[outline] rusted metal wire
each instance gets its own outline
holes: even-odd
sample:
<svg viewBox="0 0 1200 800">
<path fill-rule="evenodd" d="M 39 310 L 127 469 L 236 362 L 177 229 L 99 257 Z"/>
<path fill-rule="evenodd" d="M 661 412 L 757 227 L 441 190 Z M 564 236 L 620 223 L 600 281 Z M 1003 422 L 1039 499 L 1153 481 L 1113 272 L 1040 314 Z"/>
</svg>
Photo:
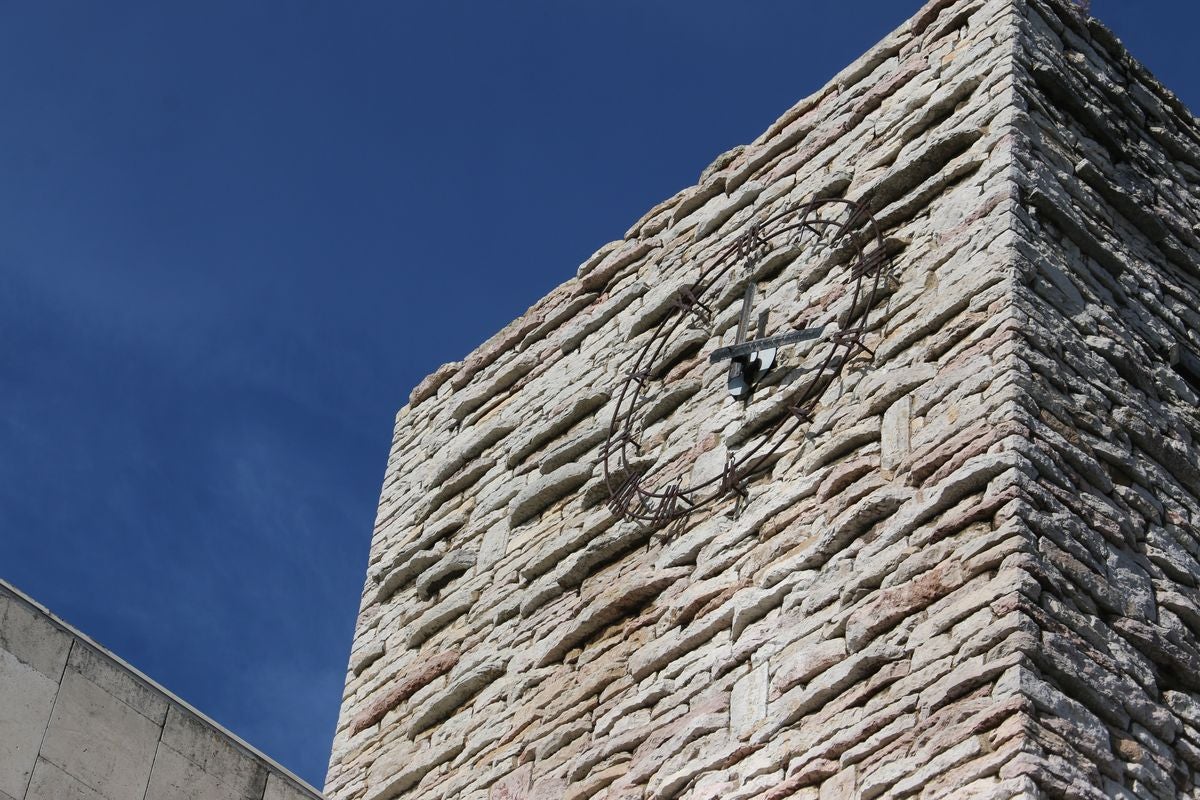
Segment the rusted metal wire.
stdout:
<svg viewBox="0 0 1200 800">
<path fill-rule="evenodd" d="M 641 348 L 631 356 L 614 408 L 601 458 L 610 494 L 609 507 L 619 517 L 657 526 L 682 519 L 724 498 L 736 497 L 739 508 L 748 498 L 748 482 L 765 470 L 784 442 L 813 421 L 819 398 L 857 353 L 875 354 L 866 341 L 871 331 L 870 318 L 889 261 L 880 231 L 867 202 L 855 202 L 839 198 L 817 198 L 755 222 L 704 266 L 695 282 L 680 288 L 667 312 Z M 853 286 L 848 307 L 833 331 L 823 334 L 791 332 L 764 338 L 760 321 L 759 348 L 817 338 L 818 366 L 800 393 L 786 401 L 781 417 L 767 426 L 753 441 L 730 453 L 720 474 L 687 486 L 680 475 L 666 472 L 656 481 L 653 469 L 646 466 L 640 437 L 639 413 L 662 372 L 660 363 L 674 335 L 690 324 L 713 325 L 715 299 L 739 267 L 748 271 L 775 247 L 788 244 L 805 233 L 830 249 L 853 248 L 844 283 Z M 712 351 L 713 360 L 749 358 L 746 353 L 736 345 Z M 753 299 L 753 289 L 748 287 L 746 306 Z M 824 216 L 836 208 L 842 215 Z"/>
</svg>

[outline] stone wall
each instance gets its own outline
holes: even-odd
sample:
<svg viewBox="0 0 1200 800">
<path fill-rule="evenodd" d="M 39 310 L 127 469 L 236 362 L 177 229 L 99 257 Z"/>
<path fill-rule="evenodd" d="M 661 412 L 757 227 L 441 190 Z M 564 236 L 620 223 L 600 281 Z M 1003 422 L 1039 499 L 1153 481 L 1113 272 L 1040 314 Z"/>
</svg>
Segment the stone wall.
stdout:
<svg viewBox="0 0 1200 800">
<path fill-rule="evenodd" d="M 8 585 L 0 581 L 0 800 L 294 800 L 311 800 L 319 794 L 59 620 Z"/>
<path fill-rule="evenodd" d="M 1049 793 L 1075 797 L 1200 797 L 1200 403 L 1200 130 L 1190 112 L 1098 25 L 1085 26 L 1052 4 L 1033 2 L 1021 25 L 1019 65 L 1022 140 L 1016 151 L 1022 203 L 1014 212 L 1020 242 L 1016 255 L 1021 409 L 1015 416 L 1032 469 L 1022 473 L 1019 516 L 1030 528 L 1023 570 L 1034 579 L 1015 600 L 1029 635 L 1028 658 L 1004 679 L 1028 699 L 1019 723 L 1027 740 L 1022 763 Z"/>
<path fill-rule="evenodd" d="M 1197 791 L 1196 581 L 1200 574 L 1197 498 L 1197 214 L 1187 185 L 1200 161 L 1196 121 L 1104 31 L 1057 0 L 936 0 L 750 144 L 720 156 L 694 185 L 656 207 L 579 268 L 578 273 L 461 362 L 444 366 L 419 385 L 398 415 L 326 789 L 337 800 L 575 798 L 734 798 L 1160 796 Z M 622 373 L 688 278 L 756 220 L 817 194 L 867 201 L 885 232 L 891 270 L 861 353 L 822 394 L 808 429 L 788 443 L 736 512 L 732 500 L 671 530 L 620 520 L 604 504 L 610 494 L 599 463 Z M 785 384 L 769 386 L 748 405 L 732 400 L 701 349 L 682 352 L 644 430 L 656 442 L 699 430 L 702 451 L 735 451 L 743 430 L 780 411 Z M 798 315 L 843 299 L 838 272 L 798 259 L 770 283 L 768 303 Z M 715 310 L 717 338 L 728 343 L 740 296 L 728 291 Z"/>
</svg>

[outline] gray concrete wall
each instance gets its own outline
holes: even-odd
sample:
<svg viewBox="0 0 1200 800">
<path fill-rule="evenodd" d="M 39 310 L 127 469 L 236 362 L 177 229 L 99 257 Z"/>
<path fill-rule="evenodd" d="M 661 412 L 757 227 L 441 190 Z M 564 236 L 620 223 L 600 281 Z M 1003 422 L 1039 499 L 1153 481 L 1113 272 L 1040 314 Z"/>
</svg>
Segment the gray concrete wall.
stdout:
<svg viewBox="0 0 1200 800">
<path fill-rule="evenodd" d="M 321 797 L 315 790 L 249 747 L 4 582 L 0 581 L 0 800 L 298 800 Z"/>
</svg>

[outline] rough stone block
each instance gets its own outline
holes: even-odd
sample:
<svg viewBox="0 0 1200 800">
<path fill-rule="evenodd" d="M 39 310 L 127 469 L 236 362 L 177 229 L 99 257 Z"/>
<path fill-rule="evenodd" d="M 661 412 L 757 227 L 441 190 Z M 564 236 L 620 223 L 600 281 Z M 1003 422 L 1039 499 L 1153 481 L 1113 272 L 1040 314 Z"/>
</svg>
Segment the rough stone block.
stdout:
<svg viewBox="0 0 1200 800">
<path fill-rule="evenodd" d="M 746 739 L 757 723 L 766 716 L 767 704 L 768 676 L 767 668 L 763 666 L 752 670 L 740 679 L 734 686 L 730 703 L 730 730 L 735 737 Z"/>
<path fill-rule="evenodd" d="M 540 476 L 518 494 L 512 502 L 509 512 L 509 527 L 516 527 L 528 521 L 559 499 L 584 485 L 592 475 L 594 468 L 591 463 L 572 463 L 564 466 L 548 474 Z"/>
</svg>

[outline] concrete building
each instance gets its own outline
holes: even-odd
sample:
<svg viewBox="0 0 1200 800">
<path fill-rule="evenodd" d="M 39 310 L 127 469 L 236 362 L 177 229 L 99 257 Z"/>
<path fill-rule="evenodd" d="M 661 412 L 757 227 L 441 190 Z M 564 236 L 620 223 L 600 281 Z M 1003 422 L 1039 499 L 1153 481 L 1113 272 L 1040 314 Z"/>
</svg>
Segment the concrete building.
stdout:
<svg viewBox="0 0 1200 800">
<path fill-rule="evenodd" d="M 1200 124 L 1109 32 L 1069 0 L 929 0 L 911 19 L 750 143 L 721 155 L 688 187 L 649 211 L 532 308 L 466 357 L 428 376 L 398 413 L 325 792 L 333 800 L 830 800 L 834 798 L 1200 798 Z M 9 586 L 0 582 L 0 800 L 298 800 L 321 795 Z"/>
<path fill-rule="evenodd" d="M 692 185 L 652 209 L 535 306 L 469 355 L 426 378 L 398 414 L 326 789 L 333 800 L 948 797 L 1200 797 L 1200 195 L 1200 125 L 1101 25 L 1064 0 L 930 0 L 906 23 L 749 144 L 719 156 Z"/>
<path fill-rule="evenodd" d="M 321 795 L 315 790 L 62 621 L 6 583 L 0 581 L 0 800 L 314 800 Z"/>
</svg>

